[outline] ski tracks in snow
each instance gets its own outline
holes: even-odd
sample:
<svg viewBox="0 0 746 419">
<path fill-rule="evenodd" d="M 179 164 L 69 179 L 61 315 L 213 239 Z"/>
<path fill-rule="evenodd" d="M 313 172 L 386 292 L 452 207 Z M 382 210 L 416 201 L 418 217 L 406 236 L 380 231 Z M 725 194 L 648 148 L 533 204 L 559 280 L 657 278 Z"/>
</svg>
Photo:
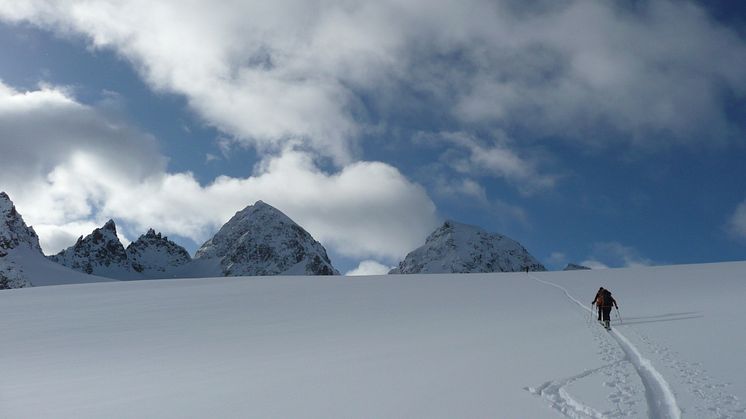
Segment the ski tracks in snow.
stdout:
<svg viewBox="0 0 746 419">
<path fill-rule="evenodd" d="M 614 328 L 607 333 L 617 342 L 617 350 L 601 343 L 602 359 L 609 361 L 620 356 L 618 348 L 625 354 L 622 359 L 597 369 L 587 371 L 564 380 L 548 382 L 537 388 L 526 389 L 549 400 L 554 408 L 572 419 L 632 416 L 636 414 L 635 406 L 634 387 L 627 384 L 625 374 L 621 366 L 628 363 L 633 366 L 645 389 L 648 417 L 655 419 L 681 419 L 681 410 L 669 385 L 661 373 L 655 368 L 650 360 L 642 356 L 641 352 L 622 334 Z M 566 391 L 567 385 L 584 377 L 602 371 L 614 379 L 603 382 L 606 386 L 616 388 L 609 399 L 617 405 L 617 410 L 613 412 L 600 412 L 573 399 Z M 562 291 L 566 297 L 588 313 L 592 311 L 569 293 L 566 288 L 545 280 L 529 275 L 534 280 Z M 601 342 L 609 339 L 596 339 Z"/>
<path fill-rule="evenodd" d="M 729 383 L 720 382 L 709 376 L 700 363 L 683 361 L 679 354 L 666 346 L 658 344 L 637 331 L 635 331 L 640 340 L 651 348 L 667 369 L 678 375 L 681 382 L 695 398 L 699 402 L 694 408 L 695 417 L 705 419 L 727 419 L 746 418 L 746 406 L 733 394 L 727 391 Z"/>
</svg>

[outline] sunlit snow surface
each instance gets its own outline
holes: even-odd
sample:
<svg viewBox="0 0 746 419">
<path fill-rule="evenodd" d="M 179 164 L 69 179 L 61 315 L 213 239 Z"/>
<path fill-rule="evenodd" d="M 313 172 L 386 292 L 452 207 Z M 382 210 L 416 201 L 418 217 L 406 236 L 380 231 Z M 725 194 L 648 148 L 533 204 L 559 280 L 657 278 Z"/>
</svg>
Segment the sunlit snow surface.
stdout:
<svg viewBox="0 0 746 419">
<path fill-rule="evenodd" d="M 746 418 L 746 373 L 744 320 L 746 316 L 746 263 L 715 264 L 617 270 L 495 274 L 358 277 L 270 277 L 142 281 L 55 286 L 0 291 L 0 418 L 366 417 L 483 418 L 632 417 Z M 616 312 L 611 334 L 598 325 L 586 309 L 599 286 L 610 287 L 620 305 L 621 325 Z"/>
</svg>

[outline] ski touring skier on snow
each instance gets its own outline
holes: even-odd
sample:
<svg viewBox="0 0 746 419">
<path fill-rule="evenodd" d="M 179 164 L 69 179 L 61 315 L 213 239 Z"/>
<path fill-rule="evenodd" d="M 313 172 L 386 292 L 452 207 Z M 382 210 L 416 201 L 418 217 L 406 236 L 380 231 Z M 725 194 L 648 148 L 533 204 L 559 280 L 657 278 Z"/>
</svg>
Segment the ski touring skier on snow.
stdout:
<svg viewBox="0 0 746 419">
<path fill-rule="evenodd" d="M 606 329 L 610 329 L 610 315 L 612 307 L 616 307 L 618 311 L 618 306 L 610 291 L 601 287 L 597 293 L 593 303 L 597 306 L 599 314 L 599 321 L 603 321 L 603 324 Z"/>
</svg>

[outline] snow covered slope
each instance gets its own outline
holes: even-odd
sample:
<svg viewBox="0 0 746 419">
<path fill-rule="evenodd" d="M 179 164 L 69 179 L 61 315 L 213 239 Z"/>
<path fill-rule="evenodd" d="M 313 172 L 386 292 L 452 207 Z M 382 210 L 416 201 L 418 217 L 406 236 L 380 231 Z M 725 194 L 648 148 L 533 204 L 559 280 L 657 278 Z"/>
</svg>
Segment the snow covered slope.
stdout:
<svg viewBox="0 0 746 419">
<path fill-rule="evenodd" d="M 139 281 L 19 289 L 0 292 L 0 317 L 3 337 L 0 342 L 0 416 L 12 418 L 199 418 L 292 417 L 315 418 L 379 417 L 436 418 L 678 418 L 746 418 L 745 336 L 741 331 L 746 312 L 746 262 L 732 263 L 631 269 L 554 272 L 348 277 L 266 277 Z M 609 333 L 592 320 L 589 304 L 599 286 L 611 289 L 619 303 L 622 323 L 616 315 Z"/>
<path fill-rule="evenodd" d="M 135 271 L 140 273 L 147 278 L 161 278 L 168 277 L 168 272 L 189 262 L 192 259 L 186 249 L 151 229 L 149 229 L 147 233 L 139 237 L 136 241 L 131 243 L 126 249 L 128 259 Z"/>
<path fill-rule="evenodd" d="M 257 202 L 236 213 L 219 231 L 196 252 L 193 263 L 184 267 L 182 271 L 189 277 L 197 276 L 290 275 L 339 275 L 338 271 L 332 266 L 324 247 L 307 232 L 279 210 L 261 201 Z"/>
<path fill-rule="evenodd" d="M 47 285 L 109 281 L 109 279 L 85 275 L 60 266 L 47 260 L 40 247 L 38 237 L 32 227 L 27 226 L 6 193 L 0 191 L 0 289 Z"/>
<path fill-rule="evenodd" d="M 425 244 L 409 253 L 399 266 L 388 273 L 393 274 L 442 273 L 473 273 L 496 272 L 511 272 L 522 271 L 527 267 L 532 271 L 542 271 L 547 270 L 526 249 L 517 242 L 507 237 L 494 233 L 489 233 L 478 227 L 449 220 L 431 234 L 426 240 Z"/>
</svg>

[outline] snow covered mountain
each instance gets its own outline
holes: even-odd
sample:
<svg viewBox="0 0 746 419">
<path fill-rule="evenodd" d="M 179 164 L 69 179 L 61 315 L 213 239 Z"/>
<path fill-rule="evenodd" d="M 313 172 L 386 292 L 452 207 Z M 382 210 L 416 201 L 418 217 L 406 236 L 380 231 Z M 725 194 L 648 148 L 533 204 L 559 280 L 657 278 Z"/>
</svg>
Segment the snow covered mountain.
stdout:
<svg viewBox="0 0 746 419">
<path fill-rule="evenodd" d="M 25 275 L 15 256 L 21 249 L 42 254 L 38 237 L 33 228 L 27 226 L 7 194 L 0 191 L 0 289 L 19 288 L 31 286 L 31 282 Z"/>
<path fill-rule="evenodd" d="M 393 274 L 442 273 L 466 273 L 511 272 L 522 271 L 527 267 L 532 271 L 546 271 L 545 267 L 540 263 L 522 246 L 517 242 L 505 236 L 494 233 L 489 233 L 478 227 L 449 220 L 431 234 L 426 240 L 425 244 L 409 253 L 399 266 L 388 273 Z"/>
<path fill-rule="evenodd" d="M 172 277 L 168 272 L 189 262 L 191 258 L 185 249 L 172 241 L 151 229 L 125 249 L 117 235 L 115 221 L 109 220 L 103 227 L 95 229 L 92 233 L 84 237 L 80 237 L 74 245 L 49 258 L 53 261 L 78 271 L 118 279 L 151 279 Z"/>
<path fill-rule="evenodd" d="M 20 288 L 32 286 L 111 281 L 110 279 L 89 275 L 85 275 L 66 268 L 50 261 L 44 256 L 40 246 L 38 237 L 33 228 L 26 225 L 22 217 L 6 193 L 0 191 L 0 289 Z"/>
<path fill-rule="evenodd" d="M 147 233 L 139 237 L 136 241 L 131 243 L 126 249 L 126 253 L 134 271 L 141 273 L 145 278 L 163 278 L 168 276 L 166 272 L 183 265 L 192 260 L 186 249 L 151 229 L 149 229 Z"/>
<path fill-rule="evenodd" d="M 569 263 L 563 270 L 565 271 L 576 270 L 590 270 L 591 268 L 581 265 L 573 263 Z"/>
<path fill-rule="evenodd" d="M 81 272 L 119 279 L 134 279 L 142 277 L 133 267 L 128 258 L 127 252 L 117 236 L 116 226 L 113 220 L 108 220 L 103 227 L 95 229 L 92 233 L 85 237 L 81 236 L 73 246 L 63 250 L 56 255 L 50 256 L 49 259 L 62 265 Z"/>
<path fill-rule="evenodd" d="M 197 251 L 193 260 L 185 269 L 188 276 L 243 276 L 282 275 L 339 275 L 338 271 L 333 267 L 324 247 L 306 231 L 283 213 L 275 208 L 261 201 L 257 202 L 236 213 L 220 230 Z"/>
</svg>

